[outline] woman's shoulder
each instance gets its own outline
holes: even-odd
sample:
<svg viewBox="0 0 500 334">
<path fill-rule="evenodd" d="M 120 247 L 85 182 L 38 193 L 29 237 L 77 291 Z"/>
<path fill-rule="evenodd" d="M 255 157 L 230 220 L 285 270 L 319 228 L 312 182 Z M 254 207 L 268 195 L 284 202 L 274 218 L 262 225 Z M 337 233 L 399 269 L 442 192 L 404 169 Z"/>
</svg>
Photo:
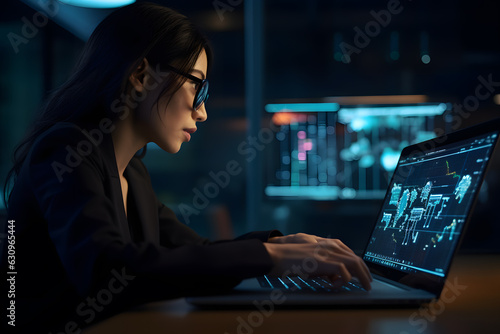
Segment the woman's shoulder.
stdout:
<svg viewBox="0 0 500 334">
<path fill-rule="evenodd" d="M 109 154 L 107 151 L 112 149 L 112 145 L 109 135 L 86 128 L 73 123 L 61 122 L 52 126 L 46 130 L 34 141 L 27 158 L 30 164 L 44 161 L 48 162 L 52 165 L 57 164 L 61 161 L 68 165 L 77 164 L 85 159 L 102 160 L 102 157 Z"/>
<path fill-rule="evenodd" d="M 94 150 L 95 147 L 100 147 L 104 142 L 109 141 L 106 133 L 104 133 L 98 129 L 93 129 L 68 122 L 58 122 L 40 134 L 33 144 L 32 151 L 42 148 L 56 149 L 61 148 L 76 150 L 82 155 L 86 155 L 85 153 Z"/>
<path fill-rule="evenodd" d="M 41 133 L 35 141 L 33 146 L 38 145 L 47 141 L 61 140 L 61 143 L 69 143 L 73 142 L 75 138 L 83 138 L 83 128 L 74 123 L 66 122 L 58 122 L 47 129 Z"/>
<path fill-rule="evenodd" d="M 23 164 L 22 170 L 25 170 L 26 176 L 31 180 L 35 177 L 42 175 L 53 177 L 55 176 L 60 183 L 65 179 L 71 180 L 75 180 L 81 177 L 89 177 L 89 175 L 98 175 L 99 178 L 105 179 L 105 175 L 116 173 L 116 162 L 114 156 L 114 150 L 112 140 L 111 133 L 105 133 L 99 129 L 87 127 L 72 123 L 63 123 L 62 122 L 54 125 L 39 135 L 33 144 Z"/>
</svg>

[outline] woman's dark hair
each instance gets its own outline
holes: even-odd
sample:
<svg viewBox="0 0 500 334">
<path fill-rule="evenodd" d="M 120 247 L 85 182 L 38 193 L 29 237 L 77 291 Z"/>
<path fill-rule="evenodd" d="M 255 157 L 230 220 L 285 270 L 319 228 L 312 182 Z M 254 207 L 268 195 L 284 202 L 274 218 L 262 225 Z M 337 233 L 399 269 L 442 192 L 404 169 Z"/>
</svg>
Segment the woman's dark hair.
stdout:
<svg viewBox="0 0 500 334">
<path fill-rule="evenodd" d="M 60 122 L 68 122 L 80 125 L 84 124 L 97 126 L 100 120 L 107 118 L 115 121 L 120 115 L 113 108 L 117 101 L 123 100 L 123 94 L 129 90 L 128 78 L 146 57 L 151 68 L 157 70 L 168 71 L 167 65 L 175 66 L 180 72 L 189 73 L 194 66 L 202 50 L 206 51 L 209 67 L 212 59 L 211 48 L 207 40 L 189 19 L 173 10 L 156 4 L 140 2 L 120 8 L 109 15 L 98 25 L 87 42 L 73 73 L 67 81 L 50 95 L 41 109 L 40 113 L 23 139 L 16 148 L 13 155 L 13 167 L 9 172 L 5 181 L 4 198 L 7 206 L 10 189 L 10 181 L 19 175 L 21 167 L 37 137 L 52 126 Z M 187 79 L 171 71 L 163 84 L 164 90 L 160 96 L 173 95 L 184 83 Z"/>
</svg>

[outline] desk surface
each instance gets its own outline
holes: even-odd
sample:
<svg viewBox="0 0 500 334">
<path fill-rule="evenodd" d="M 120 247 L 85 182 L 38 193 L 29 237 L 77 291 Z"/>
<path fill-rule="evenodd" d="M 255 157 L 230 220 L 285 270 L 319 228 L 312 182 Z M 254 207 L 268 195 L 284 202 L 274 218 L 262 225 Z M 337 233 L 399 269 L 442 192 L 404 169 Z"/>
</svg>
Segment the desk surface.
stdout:
<svg viewBox="0 0 500 334">
<path fill-rule="evenodd" d="M 200 310 L 188 304 L 182 299 L 149 304 L 129 312 L 122 313 L 87 329 L 84 334 L 119 333 L 218 333 L 222 334 L 283 333 L 355 333 L 386 334 L 394 333 L 401 334 L 426 333 L 500 333 L 500 255 L 461 255 L 455 261 L 449 274 L 449 282 L 462 286 L 455 295 L 443 296 L 439 301 L 418 308 L 408 309 L 344 309 L 322 310 L 276 310 L 267 316 L 258 313 L 255 309 L 241 310 Z"/>
</svg>

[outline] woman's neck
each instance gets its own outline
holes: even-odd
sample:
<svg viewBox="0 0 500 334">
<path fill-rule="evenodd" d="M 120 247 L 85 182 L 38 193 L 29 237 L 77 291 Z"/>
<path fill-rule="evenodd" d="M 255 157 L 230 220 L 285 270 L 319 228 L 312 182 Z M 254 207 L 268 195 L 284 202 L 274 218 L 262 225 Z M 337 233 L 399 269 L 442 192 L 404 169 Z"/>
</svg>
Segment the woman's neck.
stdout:
<svg viewBox="0 0 500 334">
<path fill-rule="evenodd" d="M 138 134 L 133 122 L 132 117 L 128 117 L 123 120 L 120 120 L 115 123 L 116 128 L 113 130 L 112 136 L 118 171 L 121 177 L 130 161 L 136 153 L 139 150 L 147 144 L 147 141 Z"/>
</svg>

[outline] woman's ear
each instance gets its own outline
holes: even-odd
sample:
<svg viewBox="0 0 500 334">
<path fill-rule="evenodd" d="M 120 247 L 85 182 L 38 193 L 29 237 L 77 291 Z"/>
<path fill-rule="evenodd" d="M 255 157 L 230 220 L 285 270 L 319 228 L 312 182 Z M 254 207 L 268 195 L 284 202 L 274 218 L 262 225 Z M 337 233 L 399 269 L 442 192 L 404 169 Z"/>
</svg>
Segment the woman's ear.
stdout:
<svg viewBox="0 0 500 334">
<path fill-rule="evenodd" d="M 129 81 L 134 89 L 139 92 L 143 92 L 145 88 L 145 84 L 147 79 L 147 68 L 149 64 L 146 58 L 143 58 L 143 59 L 139 65 L 129 77 Z"/>
</svg>

